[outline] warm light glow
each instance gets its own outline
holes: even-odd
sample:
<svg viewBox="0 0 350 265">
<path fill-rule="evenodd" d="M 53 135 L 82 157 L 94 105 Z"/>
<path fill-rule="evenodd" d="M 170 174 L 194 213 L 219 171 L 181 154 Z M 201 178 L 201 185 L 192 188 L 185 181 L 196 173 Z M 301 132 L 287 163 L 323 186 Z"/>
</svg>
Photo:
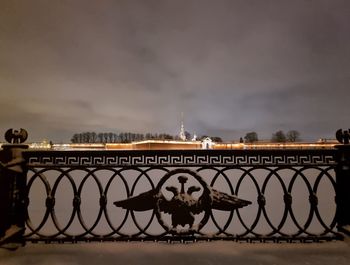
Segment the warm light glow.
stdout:
<svg viewBox="0 0 350 265">
<path fill-rule="evenodd" d="M 72 149 L 77 150 L 133 150 L 164 149 L 164 150 L 171 149 L 201 149 L 202 141 L 187 141 L 165 140 L 146 140 L 142 141 L 129 143 L 95 143 L 55 144 L 51 145 L 46 141 L 35 143 L 29 143 L 29 149 L 43 149 L 66 150 Z M 273 143 L 269 142 L 245 143 L 213 143 L 213 149 L 217 150 L 232 149 L 239 149 L 243 150 L 248 149 L 332 149 L 338 143 L 335 141 L 328 141 L 330 142 L 298 143 Z M 5 143 L 0 143 L 0 147 Z"/>
<path fill-rule="evenodd" d="M 241 143 L 237 144 L 232 143 L 220 143 L 215 145 L 214 149 L 304 149 L 310 149 L 329 148 L 333 148 L 336 144 L 335 142 L 331 143 L 322 143 L 316 142 L 318 143 L 259 143 L 245 144 Z"/>
<path fill-rule="evenodd" d="M 201 141 L 183 141 L 167 140 L 143 140 L 145 141 L 132 142 L 132 144 L 140 144 L 157 143 L 174 144 L 188 144 L 192 145 L 195 144 L 201 144 Z"/>
</svg>

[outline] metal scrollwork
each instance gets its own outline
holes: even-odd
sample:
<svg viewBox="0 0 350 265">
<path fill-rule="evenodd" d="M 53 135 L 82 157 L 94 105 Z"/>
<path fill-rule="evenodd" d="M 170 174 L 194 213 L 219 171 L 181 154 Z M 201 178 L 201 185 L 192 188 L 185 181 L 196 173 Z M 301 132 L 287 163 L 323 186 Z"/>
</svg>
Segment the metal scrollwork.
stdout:
<svg viewBox="0 0 350 265">
<path fill-rule="evenodd" d="M 28 136 L 28 134 L 26 130 L 21 128 L 20 130 L 16 130 L 12 129 L 7 130 L 5 134 L 5 139 L 8 143 L 17 144 L 23 143 L 27 140 Z"/>
<path fill-rule="evenodd" d="M 332 150 L 301 150 L 297 152 L 272 152 L 267 151 L 263 154 L 256 152 L 225 152 L 221 153 L 212 150 L 202 154 L 194 151 L 186 153 L 144 152 L 99 152 L 88 154 L 84 152 L 57 152 L 29 151 L 25 153 L 28 164 L 28 198 L 30 210 L 43 204 L 41 220 L 30 211 L 28 215 L 26 240 L 38 241 L 131 240 L 205 240 L 209 239 L 252 240 L 273 240 L 283 238 L 287 240 L 330 238 L 337 237 L 334 202 L 335 188 L 335 165 L 333 160 L 328 158 L 334 154 Z M 114 163 L 84 165 L 77 162 L 62 165 L 60 158 L 65 156 L 67 161 L 84 161 L 87 156 L 92 161 L 101 156 L 106 163 L 108 157 L 115 157 Z M 186 164 L 174 158 L 192 156 L 196 162 L 204 155 L 205 163 Z M 230 157 L 234 160 L 239 156 L 246 157 L 243 164 L 227 163 L 223 157 Z M 327 207 L 334 207 L 334 212 L 324 212 L 325 196 L 327 201 Z M 70 208 L 63 211 L 59 207 L 63 200 Z M 51 222 L 54 226 L 47 235 L 44 230 Z M 35 192 L 38 188 L 45 191 L 39 198 Z M 261 164 L 262 157 L 269 158 L 269 163 Z M 120 162 L 122 157 L 127 157 L 127 166 Z M 152 157 L 158 164 L 150 164 L 148 157 Z M 251 157 L 259 157 L 257 162 L 252 162 Z M 164 164 L 158 163 L 161 157 Z M 313 224 L 318 225 L 315 231 Z M 65 190 L 62 194 L 62 184 Z M 77 225 L 80 229 L 74 230 Z"/>
<path fill-rule="evenodd" d="M 338 143 L 345 144 L 349 144 L 350 136 L 350 129 L 348 130 L 344 130 L 341 129 L 337 130 L 336 135 L 336 139 L 340 142 Z"/>
<path fill-rule="evenodd" d="M 212 209 L 227 211 L 231 211 L 235 209 L 244 207 L 252 203 L 249 201 L 243 200 L 223 192 L 218 191 L 208 186 L 197 173 L 187 169 L 176 169 L 165 175 L 159 183 L 156 188 L 125 200 L 114 202 L 117 207 L 121 207 L 129 210 L 142 211 L 156 209 L 156 215 L 160 224 L 168 231 L 174 234 L 187 234 L 198 233 L 201 228 L 207 223 Z M 162 190 L 164 185 L 169 179 L 181 173 L 177 178 L 180 185 L 180 192 L 177 186 L 165 186 L 165 189 L 173 194 L 169 201 L 165 196 Z M 184 187 L 188 180 L 187 175 L 197 180 L 201 187 L 195 186 Z M 162 213 L 171 214 L 171 225 L 166 222 L 162 216 Z M 199 222 L 195 223 L 195 216 L 203 212 L 205 213 Z M 194 198 L 193 193 L 201 192 L 198 198 Z M 183 228 L 188 225 L 188 229 Z M 179 229 L 180 226 L 184 227 Z"/>
</svg>

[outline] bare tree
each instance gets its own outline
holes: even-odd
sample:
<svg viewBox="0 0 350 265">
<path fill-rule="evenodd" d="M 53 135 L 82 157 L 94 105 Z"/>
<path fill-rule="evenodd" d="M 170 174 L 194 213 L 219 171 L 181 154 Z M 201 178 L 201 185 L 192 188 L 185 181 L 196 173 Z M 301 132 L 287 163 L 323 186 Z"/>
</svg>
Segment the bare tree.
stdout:
<svg viewBox="0 0 350 265">
<path fill-rule="evenodd" d="M 108 133 L 103 133 L 103 142 L 106 143 L 108 142 Z"/>
<path fill-rule="evenodd" d="M 86 132 L 85 135 L 86 133 L 85 143 L 90 143 L 91 141 L 91 132 Z"/>
<path fill-rule="evenodd" d="M 112 143 L 113 141 L 113 134 L 114 133 L 110 132 L 108 134 L 108 142 Z"/>
<path fill-rule="evenodd" d="M 223 142 L 222 138 L 217 136 L 214 136 L 210 138 L 215 142 L 219 143 Z"/>
<path fill-rule="evenodd" d="M 244 138 L 247 143 L 251 143 L 256 142 L 258 141 L 258 137 L 257 133 L 253 131 L 254 132 L 250 132 L 246 134 Z"/>
<path fill-rule="evenodd" d="M 272 135 L 271 141 L 274 142 L 286 142 L 287 139 L 285 133 L 281 130 L 278 131 Z"/>
<path fill-rule="evenodd" d="M 295 142 L 300 141 L 300 133 L 296 130 L 291 130 L 287 132 L 286 137 L 287 141 L 291 142 Z"/>
<path fill-rule="evenodd" d="M 77 133 L 75 134 L 74 134 L 71 140 L 72 143 L 78 143 L 79 139 L 79 137 Z"/>
<path fill-rule="evenodd" d="M 97 136 L 96 132 L 92 132 L 91 135 L 91 141 L 92 143 L 96 143 L 97 141 Z"/>
<path fill-rule="evenodd" d="M 98 136 L 98 141 L 99 143 L 103 143 L 103 133 L 98 133 L 97 138 Z"/>
</svg>

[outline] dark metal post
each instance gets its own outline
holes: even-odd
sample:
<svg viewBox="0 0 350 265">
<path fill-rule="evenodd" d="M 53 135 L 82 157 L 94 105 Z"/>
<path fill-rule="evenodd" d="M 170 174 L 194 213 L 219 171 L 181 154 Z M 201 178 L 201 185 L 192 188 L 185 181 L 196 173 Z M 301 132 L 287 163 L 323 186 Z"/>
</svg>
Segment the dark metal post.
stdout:
<svg viewBox="0 0 350 265">
<path fill-rule="evenodd" d="M 2 146 L 2 150 L 0 152 L 0 228 L 0 245 L 11 242 L 16 242 L 23 243 L 23 236 L 25 228 L 25 223 L 27 214 L 26 205 L 26 174 L 27 176 L 26 164 L 22 152 L 28 148 L 28 145 L 20 144 L 7 144 Z"/>
<path fill-rule="evenodd" d="M 336 145 L 335 147 L 337 151 L 335 159 L 337 163 L 335 171 L 336 171 L 336 202 L 337 206 L 336 215 L 337 225 L 338 231 L 350 236 L 350 152 L 349 135 L 349 131 L 337 130 L 337 138 L 340 143 L 344 143 L 341 145 Z"/>
</svg>

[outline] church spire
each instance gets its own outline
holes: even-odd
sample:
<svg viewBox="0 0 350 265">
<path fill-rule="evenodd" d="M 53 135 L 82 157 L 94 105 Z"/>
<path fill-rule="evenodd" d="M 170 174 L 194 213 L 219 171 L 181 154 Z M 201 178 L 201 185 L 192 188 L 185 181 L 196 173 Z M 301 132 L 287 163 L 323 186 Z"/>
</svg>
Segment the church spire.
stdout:
<svg viewBox="0 0 350 265">
<path fill-rule="evenodd" d="M 184 116 L 182 111 L 181 116 L 181 126 L 179 135 L 180 139 L 184 141 L 186 140 L 186 136 L 184 126 L 183 120 L 184 120 L 183 116 Z"/>
</svg>

